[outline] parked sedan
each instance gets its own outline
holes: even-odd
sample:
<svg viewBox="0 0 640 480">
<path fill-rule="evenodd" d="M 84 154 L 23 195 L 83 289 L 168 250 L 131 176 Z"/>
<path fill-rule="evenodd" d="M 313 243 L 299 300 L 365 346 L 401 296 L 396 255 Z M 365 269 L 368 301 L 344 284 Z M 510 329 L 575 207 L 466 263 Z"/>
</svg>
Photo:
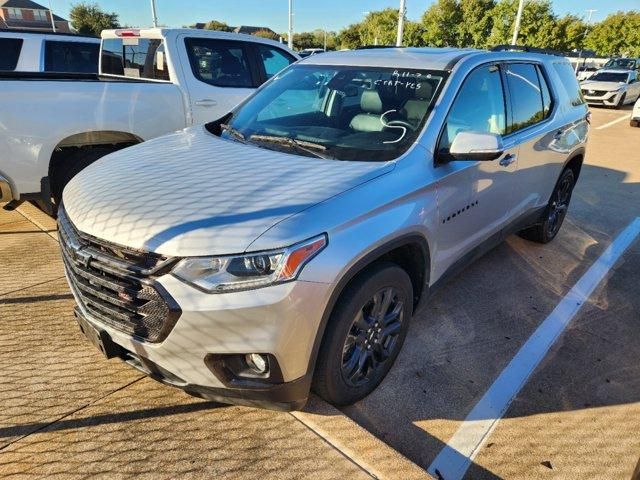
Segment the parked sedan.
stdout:
<svg viewBox="0 0 640 480">
<path fill-rule="evenodd" d="M 633 109 L 631 117 L 630 124 L 633 127 L 640 127 L 640 97 L 636 102 Z"/>
<path fill-rule="evenodd" d="M 638 73 L 634 70 L 601 69 L 587 80 L 580 83 L 583 94 L 588 104 L 593 105 L 602 105 L 618 108 L 626 104 L 632 103 L 640 97 L 640 84 L 637 77 Z"/>
</svg>

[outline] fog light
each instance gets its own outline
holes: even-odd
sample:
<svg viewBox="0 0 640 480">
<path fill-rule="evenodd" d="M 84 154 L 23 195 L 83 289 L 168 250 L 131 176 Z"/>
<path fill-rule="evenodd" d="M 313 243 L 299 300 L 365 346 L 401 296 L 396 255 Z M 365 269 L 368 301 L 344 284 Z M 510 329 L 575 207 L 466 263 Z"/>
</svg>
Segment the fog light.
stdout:
<svg viewBox="0 0 640 480">
<path fill-rule="evenodd" d="M 260 354 L 254 353 L 245 355 L 245 360 L 248 366 L 256 372 L 260 374 L 265 374 L 268 369 L 268 361 L 266 357 Z"/>
</svg>

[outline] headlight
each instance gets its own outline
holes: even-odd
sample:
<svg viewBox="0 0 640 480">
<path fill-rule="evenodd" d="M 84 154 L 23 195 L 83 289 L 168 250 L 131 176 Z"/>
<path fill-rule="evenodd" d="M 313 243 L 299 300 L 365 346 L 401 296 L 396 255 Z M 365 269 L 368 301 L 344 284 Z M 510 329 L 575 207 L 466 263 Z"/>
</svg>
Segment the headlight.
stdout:
<svg viewBox="0 0 640 480">
<path fill-rule="evenodd" d="M 253 289 L 293 280 L 297 277 L 303 267 L 327 245 L 327 235 L 321 235 L 284 249 L 265 252 L 260 252 L 229 256 L 209 257 L 196 257 L 184 259 L 177 264 L 172 273 L 177 277 L 184 281 L 210 293 L 221 293 L 242 290 Z"/>
</svg>

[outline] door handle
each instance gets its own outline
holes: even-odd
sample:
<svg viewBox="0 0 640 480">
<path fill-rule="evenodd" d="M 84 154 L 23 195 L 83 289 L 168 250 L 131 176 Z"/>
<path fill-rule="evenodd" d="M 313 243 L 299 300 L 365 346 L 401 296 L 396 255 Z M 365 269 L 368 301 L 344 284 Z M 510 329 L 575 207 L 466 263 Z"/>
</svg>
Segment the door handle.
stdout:
<svg viewBox="0 0 640 480">
<path fill-rule="evenodd" d="M 196 101 L 193 103 L 197 106 L 209 107 L 217 105 L 217 101 L 210 99 L 203 99 Z"/>
<path fill-rule="evenodd" d="M 516 155 L 514 154 L 506 154 L 499 162 L 500 165 L 506 167 L 513 163 L 516 159 Z"/>
</svg>

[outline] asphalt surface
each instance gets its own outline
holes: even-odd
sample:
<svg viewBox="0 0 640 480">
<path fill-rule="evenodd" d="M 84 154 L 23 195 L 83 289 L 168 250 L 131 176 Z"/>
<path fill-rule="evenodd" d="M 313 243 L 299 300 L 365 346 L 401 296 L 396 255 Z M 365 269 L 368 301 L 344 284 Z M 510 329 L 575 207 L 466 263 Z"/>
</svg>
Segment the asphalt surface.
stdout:
<svg viewBox="0 0 640 480">
<path fill-rule="evenodd" d="M 314 397 L 305 411 L 288 414 L 204 402 L 149 380 L 117 361 L 105 361 L 80 334 L 72 315 L 73 301 L 62 274 L 54 222 L 28 204 L 17 211 L 0 213 L 0 477 L 23 478 L 56 477 L 63 478 L 258 478 L 420 478 L 514 355 L 617 235 L 640 213 L 640 131 L 622 121 L 609 125 L 626 111 L 593 109 L 593 124 L 587 157 L 563 229 L 555 241 L 542 247 L 514 236 L 468 268 L 442 288 L 414 318 L 405 346 L 385 382 L 365 400 L 339 411 Z M 624 253 L 526 383 L 471 463 L 466 478 L 630 478 L 640 461 L 640 345 L 637 340 L 640 317 L 640 242 L 636 242 Z"/>
</svg>

